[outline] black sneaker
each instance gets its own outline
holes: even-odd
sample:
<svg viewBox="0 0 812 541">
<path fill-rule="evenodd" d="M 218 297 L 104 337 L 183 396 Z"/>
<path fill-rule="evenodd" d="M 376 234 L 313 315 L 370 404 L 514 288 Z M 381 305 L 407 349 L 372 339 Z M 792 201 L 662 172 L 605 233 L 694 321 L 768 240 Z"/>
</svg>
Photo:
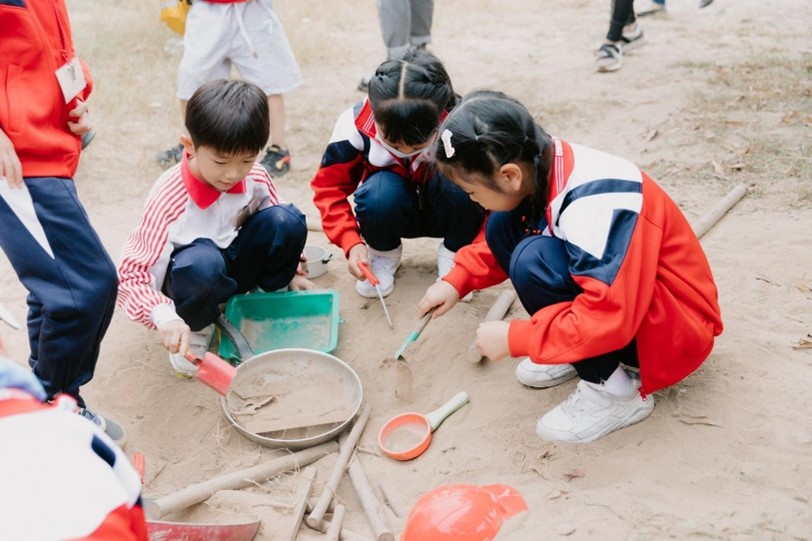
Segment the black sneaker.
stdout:
<svg viewBox="0 0 812 541">
<path fill-rule="evenodd" d="M 83 417 L 89 420 L 101 428 L 113 442 L 117 444 L 122 449 L 126 442 L 126 434 L 122 427 L 110 419 L 104 417 L 98 413 L 86 408 L 81 408 L 78 413 Z"/>
<path fill-rule="evenodd" d="M 287 149 L 283 150 L 277 145 L 272 145 L 266 149 L 266 154 L 260 163 L 273 177 L 281 177 L 289 171 L 290 167 L 291 159 L 289 151 Z"/>
<path fill-rule="evenodd" d="M 181 162 L 184 148 L 182 144 L 178 144 L 178 145 L 167 150 L 159 153 L 156 156 L 157 163 L 162 166 L 168 167 Z"/>
</svg>

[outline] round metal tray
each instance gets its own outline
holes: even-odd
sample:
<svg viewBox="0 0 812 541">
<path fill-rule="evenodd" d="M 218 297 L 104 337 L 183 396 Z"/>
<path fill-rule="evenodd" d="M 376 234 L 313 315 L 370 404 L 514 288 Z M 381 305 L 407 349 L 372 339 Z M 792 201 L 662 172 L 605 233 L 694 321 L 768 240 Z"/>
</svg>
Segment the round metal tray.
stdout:
<svg viewBox="0 0 812 541">
<path fill-rule="evenodd" d="M 258 354 L 239 365 L 228 392 L 220 401 L 222 411 L 233 427 L 246 438 L 266 447 L 297 449 L 302 449 L 333 439 L 345 429 L 359 412 L 363 397 L 362 385 L 358 376 L 350 366 L 333 355 L 314 350 L 298 348 L 287 348 Z M 260 408 L 276 417 L 273 407 L 279 412 L 280 420 L 291 419 L 311 419 L 330 418 L 328 423 L 257 433 L 250 429 L 252 422 L 256 423 L 245 404 L 252 406 L 252 399 L 254 405 L 264 403 Z M 239 394 L 248 388 L 253 389 L 254 398 L 247 398 Z M 273 396 L 273 401 L 267 402 Z"/>
</svg>

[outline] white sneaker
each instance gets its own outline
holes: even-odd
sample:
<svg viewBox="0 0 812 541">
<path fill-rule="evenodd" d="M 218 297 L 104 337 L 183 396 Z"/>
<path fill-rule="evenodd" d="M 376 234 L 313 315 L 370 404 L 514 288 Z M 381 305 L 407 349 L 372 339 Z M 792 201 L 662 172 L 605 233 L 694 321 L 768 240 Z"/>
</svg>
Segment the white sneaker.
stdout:
<svg viewBox="0 0 812 541">
<path fill-rule="evenodd" d="M 571 364 L 539 364 L 532 361 L 529 357 L 525 357 L 516 367 L 515 374 L 519 382 L 527 386 L 535 388 L 546 388 L 558 385 L 571 379 L 577 375 L 576 371 Z"/>
<path fill-rule="evenodd" d="M 208 350 L 215 328 L 214 323 L 199 331 L 190 333 L 190 349 L 193 354 L 199 357 L 203 357 Z M 197 374 L 198 367 L 189 361 L 181 353 L 169 354 L 169 359 L 170 363 L 180 377 L 191 378 Z"/>
<path fill-rule="evenodd" d="M 616 430 L 641 421 L 650 415 L 654 407 L 654 399 L 651 394 L 644 399 L 637 392 L 631 397 L 623 397 L 598 390 L 582 380 L 568 399 L 539 419 L 536 428 L 537 435 L 544 440 L 575 442 L 592 442 Z M 634 384 L 635 388 L 639 388 L 639 381 L 635 377 Z"/>
<path fill-rule="evenodd" d="M 437 263 L 438 275 L 437 282 L 441 279 L 454 267 L 454 257 L 456 253 L 445 247 L 444 242 L 441 241 L 438 246 L 437 255 Z M 473 297 L 473 290 L 459 300 L 463 302 L 470 302 Z"/>
<path fill-rule="evenodd" d="M 375 276 L 379 281 L 379 286 L 382 296 L 386 297 L 393 292 L 394 286 L 394 280 L 395 274 L 400 265 L 403 247 L 401 245 L 395 249 L 387 251 L 379 251 L 369 247 L 368 249 L 369 255 L 370 269 Z M 356 290 L 359 295 L 368 298 L 377 298 L 378 294 L 374 286 L 368 280 L 356 281 Z"/>
</svg>

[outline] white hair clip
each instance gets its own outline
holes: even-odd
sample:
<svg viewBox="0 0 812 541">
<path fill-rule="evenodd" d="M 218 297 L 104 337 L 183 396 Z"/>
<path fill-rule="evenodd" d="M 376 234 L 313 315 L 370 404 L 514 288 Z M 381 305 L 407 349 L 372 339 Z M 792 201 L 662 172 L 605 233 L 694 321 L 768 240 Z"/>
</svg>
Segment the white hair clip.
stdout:
<svg viewBox="0 0 812 541">
<path fill-rule="evenodd" d="M 452 146 L 451 141 L 452 133 L 449 129 L 445 129 L 441 135 L 441 139 L 443 143 L 446 156 L 446 158 L 452 158 L 455 154 L 455 148 Z"/>
</svg>

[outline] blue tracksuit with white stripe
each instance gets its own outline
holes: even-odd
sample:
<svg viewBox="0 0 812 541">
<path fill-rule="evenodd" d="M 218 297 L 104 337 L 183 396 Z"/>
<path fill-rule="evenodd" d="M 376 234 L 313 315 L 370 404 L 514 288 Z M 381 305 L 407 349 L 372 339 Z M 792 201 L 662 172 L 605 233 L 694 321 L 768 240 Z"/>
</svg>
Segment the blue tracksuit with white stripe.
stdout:
<svg viewBox="0 0 812 541">
<path fill-rule="evenodd" d="M 112 317 L 117 291 L 117 277 L 114 265 L 90 223 L 87 214 L 78 199 L 73 180 L 68 178 L 44 177 L 24 177 L 25 186 L 21 189 L 10 188 L 5 179 L 0 180 L 0 245 L 9 259 L 19 278 L 28 291 L 28 332 L 31 351 L 29 363 L 50 396 L 63 392 L 75 397 L 80 406 L 85 406 L 79 394 L 79 387 L 91 380 L 99 353 L 100 343 Z"/>
</svg>

